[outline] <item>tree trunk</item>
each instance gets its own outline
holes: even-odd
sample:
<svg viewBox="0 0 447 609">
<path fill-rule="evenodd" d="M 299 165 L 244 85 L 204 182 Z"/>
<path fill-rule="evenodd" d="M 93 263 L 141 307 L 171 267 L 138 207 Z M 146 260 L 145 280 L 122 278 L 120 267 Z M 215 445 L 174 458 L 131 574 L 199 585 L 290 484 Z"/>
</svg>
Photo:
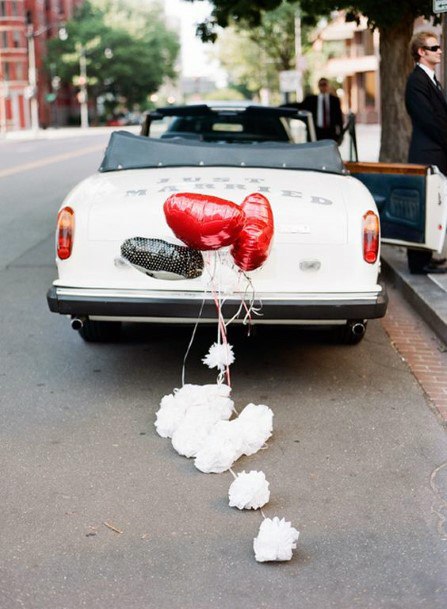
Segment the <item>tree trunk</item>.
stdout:
<svg viewBox="0 0 447 609">
<path fill-rule="evenodd" d="M 381 115 L 382 129 L 381 136 L 380 161 L 387 162 L 406 162 L 407 158 L 411 131 L 411 123 L 405 108 L 404 98 L 406 81 L 413 65 L 409 49 L 409 43 L 412 36 L 414 24 L 414 15 L 402 15 L 400 22 L 392 27 L 384 28 L 379 28 L 380 38 L 380 72 L 381 94 Z"/>
</svg>

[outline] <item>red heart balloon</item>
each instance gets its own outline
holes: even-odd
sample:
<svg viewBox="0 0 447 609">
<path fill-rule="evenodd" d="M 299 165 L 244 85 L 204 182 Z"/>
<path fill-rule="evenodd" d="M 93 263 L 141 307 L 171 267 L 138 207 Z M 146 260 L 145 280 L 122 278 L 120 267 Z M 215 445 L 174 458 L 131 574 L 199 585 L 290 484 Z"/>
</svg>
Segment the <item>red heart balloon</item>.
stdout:
<svg viewBox="0 0 447 609">
<path fill-rule="evenodd" d="M 202 250 L 215 250 L 230 244 L 236 239 L 244 226 L 245 216 L 241 208 L 233 202 L 210 195 L 195 193 L 177 193 L 170 196 L 164 203 L 164 212 L 168 224 L 176 236 L 191 248 Z"/>
<path fill-rule="evenodd" d="M 273 213 L 268 199 L 260 193 L 252 193 L 245 198 L 241 206 L 246 216 L 246 222 L 240 234 L 233 244 L 231 251 L 234 260 L 238 267 L 245 271 L 251 271 L 257 268 L 263 264 L 269 255 L 274 229 Z"/>
</svg>

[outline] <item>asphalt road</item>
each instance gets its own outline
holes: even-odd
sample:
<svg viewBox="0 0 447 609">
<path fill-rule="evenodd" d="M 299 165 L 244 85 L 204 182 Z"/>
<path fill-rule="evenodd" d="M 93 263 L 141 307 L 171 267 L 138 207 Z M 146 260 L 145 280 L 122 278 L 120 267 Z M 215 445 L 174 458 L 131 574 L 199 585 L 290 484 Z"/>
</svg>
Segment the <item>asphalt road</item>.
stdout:
<svg viewBox="0 0 447 609">
<path fill-rule="evenodd" d="M 263 517 L 257 512 L 242 512 L 228 507 L 227 495 L 231 474 L 204 475 L 155 433 L 153 424 L 160 398 L 180 385 L 182 361 L 191 335 L 189 329 L 126 326 L 122 343 L 110 345 L 84 344 L 65 319 L 48 312 L 45 293 L 55 275 L 53 244 L 54 218 L 64 192 L 99 165 L 105 136 L 65 141 L 0 143 L 0 164 L 13 173 L 0 173 L 0 465 L 2 474 L 0 533 L 0 609 L 280 609 L 444 609 L 447 605 L 447 534 L 444 519 L 447 513 L 447 438 L 417 383 L 390 343 L 379 321 L 371 322 L 365 340 L 355 348 L 332 344 L 327 334 L 285 329 L 263 329 L 250 337 L 237 328 L 229 333 L 237 357 L 232 372 L 233 397 L 239 410 L 250 402 L 268 404 L 274 412 L 274 432 L 267 449 L 236 462 L 235 471 L 262 469 L 270 483 L 271 499 L 264 511 L 266 517 L 285 517 L 301 534 L 292 562 L 271 564 L 256 564 L 251 546 Z M 215 382 L 214 375 L 199 362 L 214 340 L 215 330 L 199 330 L 187 362 L 186 381 L 197 383 Z M 58 162 L 55 156 L 73 153 Z"/>
</svg>

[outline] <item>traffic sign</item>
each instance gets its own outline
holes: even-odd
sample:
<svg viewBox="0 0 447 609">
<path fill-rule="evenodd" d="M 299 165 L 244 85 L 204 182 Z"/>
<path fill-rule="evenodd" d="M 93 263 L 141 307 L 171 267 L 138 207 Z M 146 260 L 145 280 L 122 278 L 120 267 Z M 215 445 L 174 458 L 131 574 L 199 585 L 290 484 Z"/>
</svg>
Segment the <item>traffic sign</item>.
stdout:
<svg viewBox="0 0 447 609">
<path fill-rule="evenodd" d="M 81 87 L 86 85 L 87 84 L 87 80 L 86 76 L 80 75 L 74 75 L 72 79 L 72 82 L 74 86 L 79 86 Z"/>
<path fill-rule="evenodd" d="M 436 13 L 442 13 L 447 12 L 447 0 L 433 0 L 433 12 Z"/>
<path fill-rule="evenodd" d="M 61 84 L 61 78 L 58 76 L 53 76 L 51 83 L 53 90 L 57 91 L 60 88 Z"/>
<path fill-rule="evenodd" d="M 280 85 L 280 91 L 284 93 L 295 92 L 301 84 L 301 73 L 296 70 L 289 70 L 285 71 L 279 71 Z"/>
</svg>

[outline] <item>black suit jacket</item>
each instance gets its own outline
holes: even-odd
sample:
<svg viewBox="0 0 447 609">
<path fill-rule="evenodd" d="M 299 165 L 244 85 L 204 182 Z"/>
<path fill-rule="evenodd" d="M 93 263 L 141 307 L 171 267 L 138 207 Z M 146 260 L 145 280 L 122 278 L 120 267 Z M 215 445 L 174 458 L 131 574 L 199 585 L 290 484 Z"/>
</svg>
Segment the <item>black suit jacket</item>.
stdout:
<svg viewBox="0 0 447 609">
<path fill-rule="evenodd" d="M 339 142 L 343 129 L 343 118 L 340 101 L 338 97 L 332 94 L 329 96 L 330 124 L 326 129 L 320 128 L 317 125 L 318 101 L 318 95 L 310 95 L 305 98 L 302 104 L 302 108 L 311 112 L 315 123 L 316 135 L 318 140 L 325 139 L 333 139 Z"/>
<path fill-rule="evenodd" d="M 412 122 L 413 129 L 409 149 L 408 162 L 416 163 L 437 165 L 442 173 L 447 174 L 447 103 L 443 92 L 437 88 L 425 71 L 417 65 L 408 78 L 405 93 L 405 105 Z"/>
</svg>

